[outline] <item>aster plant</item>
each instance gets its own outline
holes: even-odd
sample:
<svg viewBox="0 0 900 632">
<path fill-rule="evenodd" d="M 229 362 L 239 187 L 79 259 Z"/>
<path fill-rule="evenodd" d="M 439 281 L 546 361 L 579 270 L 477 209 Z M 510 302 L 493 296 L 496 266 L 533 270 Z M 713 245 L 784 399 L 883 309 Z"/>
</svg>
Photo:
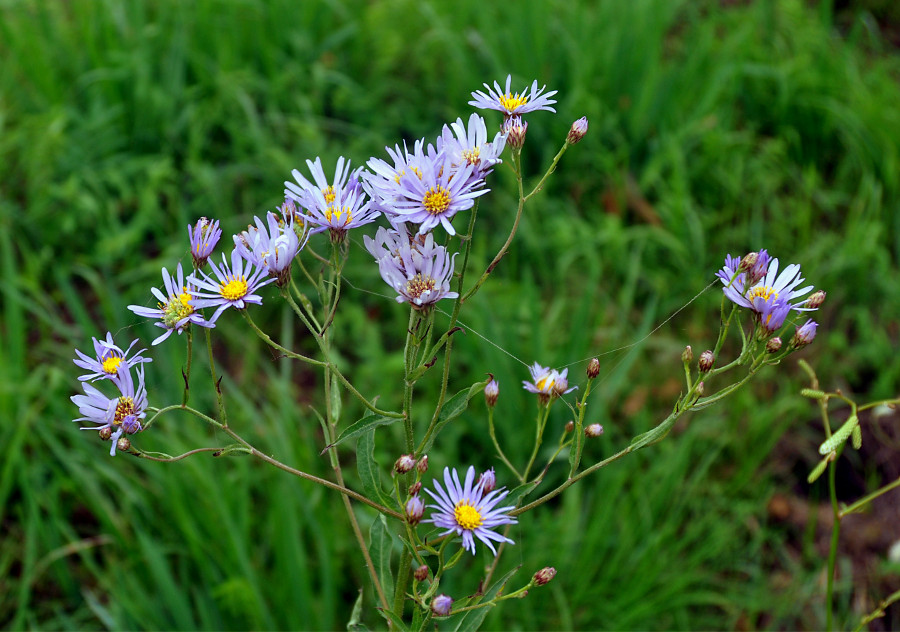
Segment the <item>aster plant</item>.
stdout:
<svg viewBox="0 0 900 632">
<path fill-rule="evenodd" d="M 549 583 L 558 574 L 548 559 L 516 580 L 517 567 L 495 578 L 509 547 L 520 547 L 517 530 L 529 514 L 596 471 L 664 439 L 679 418 L 721 401 L 767 367 L 813 342 L 818 325 L 805 315 L 821 306 L 826 294 L 804 285 L 798 263 L 783 267 L 763 249 L 741 258 L 728 256 L 716 276 L 722 284 L 715 342 L 695 358 L 690 345 L 673 363 L 686 381 L 667 418 L 617 447 L 620 433 L 604 434 L 603 406 L 587 406 L 595 385 L 605 378 L 600 359 L 577 360 L 555 369 L 534 362 L 522 386 L 538 403 L 530 452 L 508 451 L 495 415 L 515 419 L 518 433 L 530 423 L 520 410 L 508 409 L 493 373 L 473 384 L 459 384 L 461 371 L 453 371 L 455 333 L 470 329 L 459 319 L 462 309 L 491 277 L 513 245 L 525 207 L 538 195 L 568 149 L 588 134 L 586 117 L 558 129 L 561 149 L 526 190 L 526 114 L 554 109 L 556 91 L 532 85 L 513 93 L 510 75 L 502 89 L 498 82 L 472 93 L 470 105 L 504 114 L 499 133 L 490 134 L 482 115 L 461 116 L 431 137 L 387 147 L 388 158 L 369 158 L 364 169 L 352 170 L 350 160 L 341 156 L 328 176 L 319 157 L 306 160 L 309 176 L 293 169 L 279 213 L 266 212 L 224 241 L 235 246 L 216 260 L 222 225 L 235 229 L 238 219 L 201 220 L 187 229 L 193 272 L 186 276 L 179 262 L 173 274 L 162 268 L 163 288 L 151 288 L 157 307 L 130 305 L 129 310 L 165 331 L 152 342 L 186 341 L 182 402 L 152 409 L 147 402 L 144 349 L 117 347 L 110 334 L 94 343 L 93 355 L 76 350 L 82 392 L 71 398 L 81 415 L 75 421 L 112 443 L 111 454 L 121 451 L 152 461 L 172 462 L 208 452 L 218 456 L 243 454 L 298 477 L 299 485 L 320 485 L 340 495 L 372 588 L 354 610 L 384 617 L 396 629 L 429 630 L 448 616 L 454 628 L 476 629 L 489 609 Z M 212 339 L 217 321 L 229 307 L 239 310 L 251 332 L 241 343 L 268 346 L 278 358 L 295 359 L 322 388 L 323 397 L 302 396 L 321 425 L 320 444 L 311 449 L 329 460 L 318 472 L 300 470 L 280 459 L 291 459 L 292 449 L 263 450 L 252 445 L 255 422 L 228 417 L 223 387 Z M 345 333 L 339 313 L 345 284 L 382 303 L 371 314 L 391 310 L 406 317 L 401 367 L 384 364 L 383 383 L 397 386 L 395 396 L 366 393 L 354 383 L 355 365 L 340 361 L 334 345 Z M 489 192 L 485 179 L 501 164 L 515 174 L 518 199 L 505 240 L 486 265 L 471 254 L 474 242 L 485 252 L 477 203 Z M 164 423 L 175 410 L 215 429 L 211 443 L 178 455 L 149 450 L 137 433 Z M 467 445 L 467 454 L 488 461 L 476 478 L 477 467 L 450 462 L 440 445 L 445 427 L 485 413 L 490 445 Z M 189 406 L 193 324 L 205 329 L 214 409 Z M 304 354 L 256 324 L 248 307 L 282 301 L 284 314 L 293 314 L 303 331 Z M 345 279 L 345 262 L 361 254 L 372 263 L 368 278 Z M 380 466 L 375 457 L 376 435 L 380 448 L 393 450 L 392 465 Z M 740 336 L 741 351 L 727 358 L 726 338 Z M 349 232 L 381 219 L 384 223 L 348 240 Z M 570 367 L 583 365 L 579 386 L 570 385 Z M 357 516 L 368 510 L 369 538 L 365 538 Z M 352 450 L 358 478 L 346 469 L 346 452 Z M 429 463 L 437 463 L 443 476 L 428 478 Z M 162 442 L 163 432 L 153 432 L 146 442 Z M 365 413 L 358 419 L 347 419 L 354 406 Z M 390 291 L 375 282 L 375 267 Z M 422 401 L 423 393 L 438 393 L 434 401 Z M 459 594 L 448 594 L 448 586 L 465 587 Z M 485 407 L 469 405 L 483 394 Z"/>
</svg>

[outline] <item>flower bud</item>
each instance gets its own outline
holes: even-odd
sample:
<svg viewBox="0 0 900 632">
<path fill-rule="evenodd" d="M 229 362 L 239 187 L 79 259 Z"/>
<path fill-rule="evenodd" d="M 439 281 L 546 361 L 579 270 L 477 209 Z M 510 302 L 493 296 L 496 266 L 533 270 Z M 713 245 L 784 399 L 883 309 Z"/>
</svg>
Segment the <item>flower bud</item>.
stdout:
<svg viewBox="0 0 900 632">
<path fill-rule="evenodd" d="M 598 437 L 602 435 L 604 431 L 602 425 L 598 424 L 590 424 L 584 428 L 585 436 L 591 438 Z"/>
<path fill-rule="evenodd" d="M 482 489 L 485 494 L 489 493 L 495 489 L 496 485 L 496 477 L 494 469 L 492 468 L 482 473 L 479 478 L 479 484 L 482 484 Z"/>
<path fill-rule="evenodd" d="M 715 356 L 712 350 L 705 350 L 701 355 L 698 362 L 698 367 L 701 373 L 705 373 L 711 370 L 715 362 Z"/>
<path fill-rule="evenodd" d="M 519 150 L 523 147 L 527 130 L 528 123 L 519 116 L 514 115 L 506 118 L 501 126 L 501 132 L 506 134 L 506 145 L 513 149 Z"/>
<path fill-rule="evenodd" d="M 112 433 L 112 428 L 109 426 L 105 426 L 99 430 L 99 436 L 101 440 L 106 441 L 110 440 Z"/>
<path fill-rule="evenodd" d="M 545 567 L 534 574 L 533 579 L 536 585 L 541 586 L 545 585 L 551 581 L 555 576 L 557 572 L 555 568 L 551 567 Z"/>
<path fill-rule="evenodd" d="M 682 353 L 681 357 L 683 364 L 690 364 L 693 360 L 693 356 L 692 347 L 689 345 L 687 345 Z"/>
<path fill-rule="evenodd" d="M 129 451 L 131 447 L 131 442 L 127 437 L 121 436 L 117 441 L 116 445 L 116 449 L 120 451 Z"/>
<path fill-rule="evenodd" d="M 826 291 L 818 290 L 808 297 L 806 302 L 805 307 L 811 309 L 816 309 L 822 305 L 826 297 Z"/>
<path fill-rule="evenodd" d="M 420 492 L 422 484 L 419 480 L 409 487 L 408 492 L 409 496 L 415 496 Z"/>
<path fill-rule="evenodd" d="M 743 257 L 739 265 L 738 270 L 742 272 L 746 272 L 752 269 L 756 264 L 759 256 L 758 252 L 750 252 Z"/>
<path fill-rule="evenodd" d="M 567 142 L 570 144 L 578 143 L 586 134 L 588 130 L 588 121 L 587 117 L 582 117 L 572 123 L 571 127 L 567 135 Z"/>
<path fill-rule="evenodd" d="M 565 427 L 565 432 L 568 433 L 572 432 L 574 429 L 575 425 L 574 421 L 568 421 Z"/>
<path fill-rule="evenodd" d="M 437 596 L 432 600 L 431 607 L 432 611 L 435 616 L 449 616 L 453 602 L 453 599 L 446 595 L 442 594 Z"/>
<path fill-rule="evenodd" d="M 599 359 L 595 357 L 590 360 L 586 372 L 588 379 L 595 379 L 598 377 L 600 370 L 600 364 Z"/>
<path fill-rule="evenodd" d="M 428 455 L 424 455 L 416 462 L 416 468 L 419 473 L 424 474 L 428 469 Z"/>
<path fill-rule="evenodd" d="M 771 354 L 777 352 L 781 349 L 782 345 L 782 341 L 780 337 L 773 337 L 767 341 L 766 346 L 766 352 Z"/>
<path fill-rule="evenodd" d="M 696 389 L 695 391 L 698 397 L 703 396 L 703 395 L 705 391 L 705 385 L 702 381 L 697 384 Z"/>
<path fill-rule="evenodd" d="M 488 407 L 493 408 L 496 404 L 499 394 L 499 387 L 497 382 L 491 374 L 491 378 L 484 389 L 484 394 L 486 403 Z"/>
<path fill-rule="evenodd" d="M 405 506 L 406 518 L 409 524 L 413 526 L 419 523 L 424 513 L 425 507 L 423 502 L 418 495 L 410 497 Z"/>
<path fill-rule="evenodd" d="M 797 328 L 791 340 L 791 346 L 798 349 L 810 344 L 816 336 L 817 324 L 814 320 L 809 320 L 802 326 Z"/>
<path fill-rule="evenodd" d="M 560 374 L 554 382 L 552 388 L 552 395 L 556 397 L 560 397 L 565 394 L 568 390 L 568 381 L 566 375 Z"/>
<path fill-rule="evenodd" d="M 429 573 L 429 567 L 426 565 L 421 565 L 414 570 L 414 577 L 416 581 L 421 582 L 427 580 Z"/>
<path fill-rule="evenodd" d="M 416 465 L 416 460 L 413 454 L 400 455 L 402 456 L 395 462 L 394 468 L 397 473 L 405 474 L 412 470 Z"/>
</svg>

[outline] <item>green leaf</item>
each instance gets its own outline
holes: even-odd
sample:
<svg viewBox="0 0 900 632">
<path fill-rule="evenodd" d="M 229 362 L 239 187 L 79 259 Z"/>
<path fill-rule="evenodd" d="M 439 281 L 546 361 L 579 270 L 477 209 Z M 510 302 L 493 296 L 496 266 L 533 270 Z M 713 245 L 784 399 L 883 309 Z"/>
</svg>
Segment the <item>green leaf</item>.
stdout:
<svg viewBox="0 0 900 632">
<path fill-rule="evenodd" d="M 408 628 L 403 621 L 403 620 L 390 610 L 387 610 L 382 608 L 378 608 L 380 615 L 395 627 L 391 628 L 392 632 L 408 632 Z"/>
<path fill-rule="evenodd" d="M 457 632 L 477 632 L 488 612 L 494 606 L 493 604 L 488 606 L 465 612 L 460 620 L 458 620 L 454 629 Z M 497 581 L 492 586 L 483 597 L 480 601 L 489 601 L 495 599 L 506 584 L 519 569 L 521 567 L 516 567 L 510 571 Z"/>
<path fill-rule="evenodd" d="M 380 415 L 375 415 L 370 412 L 362 418 L 343 431 L 334 442 L 323 449 L 322 453 L 348 440 L 359 436 L 379 426 L 388 425 L 401 421 L 401 418 L 388 417 Z"/>
<path fill-rule="evenodd" d="M 336 374 L 332 373 L 331 377 L 330 398 L 331 421 L 336 424 L 340 417 L 342 406 L 340 383 Z"/>
<path fill-rule="evenodd" d="M 675 416 L 670 416 L 656 427 L 634 438 L 631 443 L 631 447 L 633 451 L 638 450 L 658 442 L 667 436 L 677 419 Z"/>
<path fill-rule="evenodd" d="M 431 435 L 418 454 L 427 454 L 431 448 L 442 427 L 463 413 L 467 408 L 470 400 L 478 393 L 483 391 L 489 380 L 485 380 L 474 384 L 470 387 L 462 390 L 445 402 L 439 415 L 438 421 Z"/>
<path fill-rule="evenodd" d="M 350 619 L 347 624 L 347 632 L 367 632 L 368 628 L 362 623 L 363 590 L 360 588 L 358 597 L 352 610 Z"/>
<path fill-rule="evenodd" d="M 373 522 L 370 530 L 369 551 L 375 571 L 383 590 L 388 603 L 393 603 L 394 593 L 394 582 L 391 570 L 392 536 L 387 526 L 386 519 L 382 513 Z"/>
<path fill-rule="evenodd" d="M 394 502 L 389 495 L 385 493 L 381 484 L 381 471 L 374 456 L 375 440 L 375 427 L 360 436 L 357 442 L 357 468 L 363 487 L 364 495 L 373 500 L 378 500 L 388 506 L 393 506 Z"/>
<path fill-rule="evenodd" d="M 536 488 L 540 481 L 532 481 L 519 486 L 511 490 L 507 497 L 502 502 L 502 506 L 511 505 L 517 505 L 520 500 Z"/>
</svg>

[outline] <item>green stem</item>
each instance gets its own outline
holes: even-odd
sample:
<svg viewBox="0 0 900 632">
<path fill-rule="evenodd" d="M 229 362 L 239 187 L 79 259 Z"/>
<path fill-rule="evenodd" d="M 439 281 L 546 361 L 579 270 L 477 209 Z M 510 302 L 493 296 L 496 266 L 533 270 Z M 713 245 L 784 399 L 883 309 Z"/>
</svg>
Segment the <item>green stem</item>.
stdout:
<svg viewBox="0 0 900 632">
<path fill-rule="evenodd" d="M 551 406 L 549 400 L 539 411 L 536 424 L 536 432 L 535 445 L 528 463 L 523 472 L 523 480 L 527 481 L 531 469 L 537 456 L 540 447 L 542 443 L 542 438 L 549 414 Z"/>
<path fill-rule="evenodd" d="M 219 420 L 223 427 L 227 427 L 227 418 L 224 403 L 223 394 L 221 390 L 219 382 L 217 378 L 211 340 L 211 328 L 205 328 L 210 368 L 212 380 L 217 396 L 217 403 L 219 416 Z"/>
<path fill-rule="evenodd" d="M 493 411 L 493 407 L 491 405 L 488 409 L 489 432 L 491 439 L 498 454 L 502 461 L 519 480 L 521 485 L 525 483 L 525 479 L 511 463 L 501 448 L 496 437 L 495 431 Z"/>
<path fill-rule="evenodd" d="M 524 201 L 526 202 L 534 195 L 542 190 L 547 179 L 555 170 L 559 161 L 570 145 L 567 139 L 552 161 L 550 165 L 540 181 L 538 183 L 528 195 L 524 197 Z"/>
<path fill-rule="evenodd" d="M 315 366 L 326 367 L 327 363 L 299 354 L 289 350 L 275 342 L 264 332 L 256 325 L 248 313 L 246 309 L 239 311 L 251 327 L 264 342 L 273 348 L 283 353 L 285 356 L 303 361 Z"/>
<path fill-rule="evenodd" d="M 184 390 L 182 402 L 182 408 L 187 405 L 189 398 L 189 381 L 192 363 L 192 350 L 193 328 L 189 327 L 187 333 L 187 352 L 186 369 L 184 375 Z"/>
<path fill-rule="evenodd" d="M 828 466 L 829 472 L 829 492 L 833 516 L 833 525 L 831 541 L 829 550 L 826 595 L 826 629 L 830 632 L 833 628 L 833 603 L 834 573 L 835 569 L 840 530 L 840 522 L 841 518 L 837 500 L 835 478 L 836 474 L 836 464 L 833 460 Z"/>
<path fill-rule="evenodd" d="M 890 491 L 900 486 L 900 477 L 897 480 L 875 491 L 850 505 L 839 512 L 839 517 L 842 518 L 847 515 L 858 511 L 873 500 Z"/>
</svg>

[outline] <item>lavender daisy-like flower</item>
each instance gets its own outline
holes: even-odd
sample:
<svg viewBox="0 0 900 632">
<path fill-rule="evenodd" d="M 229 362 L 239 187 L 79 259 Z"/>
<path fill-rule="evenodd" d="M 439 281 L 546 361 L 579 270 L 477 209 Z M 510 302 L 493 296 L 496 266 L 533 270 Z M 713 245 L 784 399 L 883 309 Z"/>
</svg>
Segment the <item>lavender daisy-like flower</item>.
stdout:
<svg viewBox="0 0 900 632">
<path fill-rule="evenodd" d="M 201 271 L 202 279 L 192 275 L 187 280 L 198 288 L 193 293 L 196 297 L 193 302 L 195 308 L 218 307 L 208 322 L 212 325 L 226 308 L 244 309 L 249 304 L 262 304 L 262 298 L 253 292 L 276 279 L 264 277 L 268 271 L 262 266 L 255 266 L 241 257 L 236 248 L 231 255 L 231 266 L 229 267 L 227 257 L 223 254 L 223 265 L 219 266 L 214 262 L 209 262 L 216 278 L 215 279 Z"/>
<path fill-rule="evenodd" d="M 391 223 L 395 224 L 395 212 L 394 203 L 403 196 L 400 182 L 402 177 L 409 173 L 421 178 L 424 164 L 438 159 L 439 153 L 431 143 L 426 146 L 423 138 L 414 143 L 413 151 L 410 151 L 404 141 L 402 149 L 398 144 L 393 148 L 385 147 L 391 162 L 378 158 L 370 158 L 367 164 L 371 172 L 362 172 L 362 184 L 372 201 L 373 206 L 386 215 Z"/>
<path fill-rule="evenodd" d="M 321 164 L 321 160 L 317 157 L 315 162 L 307 160 L 307 164 L 315 183 L 309 182 L 297 169 L 293 170 L 292 174 L 297 182 L 285 182 L 285 196 L 293 200 L 306 211 L 306 218 L 314 227 L 311 232 L 330 231 L 332 239 L 336 244 L 344 240 L 347 230 L 367 224 L 375 220 L 380 214 L 367 197 L 359 181 L 361 169 L 350 172 L 350 162 L 341 157 L 338 160 L 333 183 L 328 183 Z"/>
<path fill-rule="evenodd" d="M 815 338 L 818 325 L 814 320 L 808 320 L 805 324 L 797 328 L 791 340 L 791 345 L 797 348 L 801 348 L 811 343 Z"/>
<path fill-rule="evenodd" d="M 141 421 L 146 415 L 147 402 L 143 366 L 138 364 L 136 371 L 138 378 L 137 386 L 133 381 L 130 370 L 122 370 L 111 380 L 119 390 L 118 396 L 110 398 L 88 383 L 81 383 L 85 394 L 72 396 L 71 401 L 77 406 L 82 416 L 74 420 L 75 422 L 86 421 L 95 425 L 80 428 L 84 430 L 101 430 L 101 437 L 106 433 L 112 442 L 110 455 L 115 456 L 117 441 L 122 434 L 133 434 L 142 430 Z"/>
<path fill-rule="evenodd" d="M 519 115 L 534 111 L 543 110 L 555 112 L 555 108 L 549 107 L 557 101 L 550 98 L 558 92 L 554 90 L 544 94 L 545 86 L 538 89 L 538 81 L 534 81 L 529 89 L 514 93 L 511 92 L 511 75 L 507 75 L 505 89 L 501 89 L 500 85 L 495 81 L 492 89 L 487 83 L 483 84 L 488 92 L 476 91 L 471 94 L 473 98 L 468 104 L 481 109 L 491 109 L 504 112 L 505 116 Z"/>
<path fill-rule="evenodd" d="M 93 381 L 99 379 L 110 379 L 116 377 L 121 369 L 127 370 L 133 366 L 145 362 L 151 362 L 152 359 L 143 357 L 141 353 L 146 349 L 138 349 L 130 359 L 128 355 L 138 340 L 134 339 L 125 351 L 113 342 L 112 334 L 108 332 L 105 341 L 92 338 L 95 354 L 93 358 L 77 349 L 75 350 L 78 357 L 72 362 L 89 373 L 79 377 L 79 381 Z"/>
<path fill-rule="evenodd" d="M 476 188 L 483 184 L 483 180 L 471 177 L 474 165 L 467 164 L 454 171 L 450 157 L 446 156 L 441 159 L 423 162 L 421 174 L 406 173 L 400 178 L 399 198 L 394 201 L 393 210 L 398 221 L 419 223 L 419 234 L 425 234 L 440 224 L 451 235 L 457 234 L 450 221 L 457 212 L 472 208 L 476 198 L 488 192 L 488 189 Z"/>
<path fill-rule="evenodd" d="M 153 340 L 152 345 L 156 345 L 164 341 L 174 332 L 180 334 L 191 324 L 209 328 L 215 325 L 211 322 L 207 322 L 200 313 L 196 312 L 196 286 L 191 282 L 185 283 L 181 262 L 177 266 L 175 276 L 170 275 L 165 267 L 161 270 L 165 290 L 165 294 L 155 287 L 150 291 L 159 302 L 157 308 L 150 308 L 137 305 L 129 305 L 128 309 L 141 316 L 159 319 L 155 325 L 166 330 L 163 334 Z"/>
<path fill-rule="evenodd" d="M 370 238 L 366 243 L 367 249 L 377 257 L 380 273 L 384 281 L 399 294 L 395 299 L 399 303 L 408 302 L 416 308 L 427 308 L 443 298 L 457 298 L 459 293 L 450 291 L 450 284 L 453 274 L 455 254 L 451 257 L 444 247 L 435 245 L 433 234 L 425 235 L 424 242 L 417 241 L 402 243 L 400 236 L 392 245 L 399 247 L 396 253 L 387 249 L 382 250 L 382 255 L 378 257 L 378 245 Z M 381 235 L 390 235 L 390 230 Z"/>
<path fill-rule="evenodd" d="M 202 217 L 193 227 L 189 225 L 188 228 L 192 257 L 197 268 L 203 267 L 217 244 L 222 234 L 218 220 L 210 222 L 206 217 Z"/>
<path fill-rule="evenodd" d="M 254 217 L 255 225 L 249 226 L 247 230 L 233 237 L 235 248 L 243 258 L 252 264 L 265 268 L 270 276 L 275 277 L 277 286 L 282 287 L 290 280 L 291 263 L 308 239 L 309 233 L 305 231 L 302 243 L 294 227 L 294 213 L 289 210 L 284 214 L 285 219 L 280 219 L 272 212 L 267 213 L 267 224 L 258 217 Z"/>
<path fill-rule="evenodd" d="M 740 271 L 741 261 L 729 255 L 726 259 L 726 266 L 716 274 L 724 286 L 723 291 L 729 299 L 740 306 L 751 309 L 758 314 L 771 314 L 775 307 L 775 303 L 790 303 L 790 309 L 798 311 L 812 311 L 812 308 L 803 307 L 805 300 L 790 302 L 806 295 L 813 289 L 812 285 L 796 289 L 804 280 L 800 275 L 800 265 L 791 263 L 778 275 L 779 261 L 776 257 L 767 263 L 765 274 L 758 281 L 747 288 L 747 273 Z M 760 264 L 768 255 L 760 256 L 749 273 L 755 275 L 761 273 Z"/>
<path fill-rule="evenodd" d="M 569 369 L 565 369 L 561 372 L 535 363 L 532 367 L 528 367 L 532 377 L 532 382 L 523 381 L 523 387 L 528 391 L 539 395 L 542 401 L 545 402 L 552 396 L 560 396 L 568 393 L 576 389 L 577 387 L 568 388 L 567 373 Z"/>
<path fill-rule="evenodd" d="M 434 478 L 433 483 L 435 491 L 424 489 L 438 503 L 427 507 L 434 510 L 430 517 L 424 521 L 446 530 L 442 535 L 454 533 L 462 537 L 463 548 L 475 554 L 475 537 L 483 543 L 497 556 L 493 542 L 504 542 L 515 544 L 512 540 L 493 531 L 498 526 L 517 523 L 516 518 L 507 515 L 514 505 L 497 507 L 509 492 L 503 488 L 484 493 L 484 479 L 473 486 L 475 475 L 475 468 L 471 465 L 467 471 L 464 484 L 460 484 L 460 480 L 456 469 L 444 468 L 444 487 Z"/>
<path fill-rule="evenodd" d="M 461 118 L 448 126 L 444 126 L 439 143 L 439 147 L 450 160 L 454 169 L 467 164 L 473 167 L 470 178 L 481 179 L 492 171 L 494 165 L 502 162 L 500 156 L 505 148 L 506 138 L 502 132 L 498 132 L 489 142 L 486 126 L 483 118 L 476 113 L 470 116 L 467 127 Z"/>
</svg>

